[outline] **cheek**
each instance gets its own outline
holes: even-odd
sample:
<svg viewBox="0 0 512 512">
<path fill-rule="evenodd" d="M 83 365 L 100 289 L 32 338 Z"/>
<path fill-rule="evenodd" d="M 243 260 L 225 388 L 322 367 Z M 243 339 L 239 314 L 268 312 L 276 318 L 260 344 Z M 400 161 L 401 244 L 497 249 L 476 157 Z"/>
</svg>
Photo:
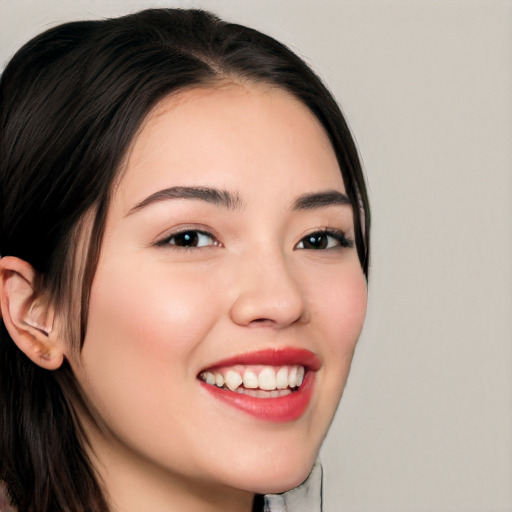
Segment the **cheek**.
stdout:
<svg viewBox="0 0 512 512">
<path fill-rule="evenodd" d="M 336 273 L 331 273 L 330 279 L 326 280 L 326 285 L 323 290 L 317 290 L 314 296 L 316 301 L 312 306 L 313 312 L 318 320 L 317 327 L 317 332 L 321 333 L 324 350 L 325 365 L 321 377 L 325 392 L 322 399 L 325 406 L 331 409 L 335 409 L 343 391 L 348 375 L 356 344 L 361 332 L 365 318 L 367 301 L 367 292 L 366 281 L 359 267 L 355 267 Z"/>
<path fill-rule="evenodd" d="M 193 382 L 192 375 L 194 366 L 191 362 L 201 342 L 210 330 L 213 317 L 206 308 L 205 289 L 183 273 L 163 271 L 162 266 L 155 265 L 139 266 L 136 274 L 123 268 L 120 258 L 115 268 L 99 267 L 92 287 L 87 332 L 80 363 L 85 389 L 94 405 L 108 422 L 123 423 L 125 431 L 139 429 L 137 418 L 145 414 L 155 415 L 168 413 L 162 405 L 161 396 L 169 396 L 168 405 L 177 408 L 186 405 L 186 387 L 182 388 L 178 394 L 178 384 Z M 140 414 L 133 414 L 134 406 Z"/>
<path fill-rule="evenodd" d="M 186 273 L 167 271 L 156 264 L 153 266 L 139 267 L 139 271 L 131 274 L 119 268 L 113 271 L 102 272 L 96 276 L 92 291 L 88 323 L 88 332 L 94 330 L 103 335 L 109 340 L 121 337 L 124 348 L 132 344 L 145 351 L 173 351 L 179 354 L 190 350 L 201 333 L 208 328 L 208 318 L 205 306 L 208 302 L 205 297 L 205 290 L 200 279 L 190 279 Z"/>
<path fill-rule="evenodd" d="M 319 320 L 320 327 L 324 333 L 324 338 L 330 346 L 331 350 L 342 352 L 354 350 L 353 349 L 362 329 L 366 313 L 367 299 L 367 292 L 366 281 L 360 267 L 352 267 L 337 273 L 333 272 L 324 279 L 325 287 L 318 287 L 313 295 L 315 301 L 312 305 L 313 313 Z"/>
</svg>

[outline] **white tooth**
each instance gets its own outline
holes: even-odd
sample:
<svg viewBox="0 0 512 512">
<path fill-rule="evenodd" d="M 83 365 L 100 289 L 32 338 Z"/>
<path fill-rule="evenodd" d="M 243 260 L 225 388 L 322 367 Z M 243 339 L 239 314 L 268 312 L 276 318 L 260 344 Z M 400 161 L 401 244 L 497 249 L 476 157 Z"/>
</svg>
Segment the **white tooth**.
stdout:
<svg viewBox="0 0 512 512">
<path fill-rule="evenodd" d="M 275 370 L 269 367 L 265 367 L 259 374 L 258 379 L 259 387 L 263 390 L 274 390 L 276 387 L 276 377 Z"/>
<path fill-rule="evenodd" d="M 201 375 L 203 379 L 207 384 L 214 385 L 216 381 L 214 374 L 210 372 L 203 372 Z"/>
<path fill-rule="evenodd" d="M 240 385 L 242 383 L 242 379 L 238 372 L 236 372 L 232 370 L 228 370 L 225 376 L 225 383 L 228 388 L 232 391 L 236 390 Z"/>
<path fill-rule="evenodd" d="M 293 388 L 297 386 L 297 375 L 298 367 L 296 366 L 292 366 L 289 372 L 288 378 L 290 387 Z"/>
<path fill-rule="evenodd" d="M 304 378 L 305 372 L 305 371 L 304 367 L 300 366 L 298 369 L 297 376 L 297 387 L 299 387 L 302 383 Z"/>
<path fill-rule="evenodd" d="M 270 393 L 270 397 L 272 398 L 276 398 L 280 396 L 280 394 L 279 396 L 280 391 L 276 389 L 276 390 L 271 391 Z"/>
<path fill-rule="evenodd" d="M 224 378 L 221 373 L 215 373 L 215 385 L 218 387 L 222 387 L 224 384 Z"/>
<path fill-rule="evenodd" d="M 244 387 L 250 389 L 254 389 L 258 388 L 259 384 L 258 381 L 258 377 L 255 372 L 251 370 L 247 370 L 244 372 L 243 379 L 243 383 Z"/>
<path fill-rule="evenodd" d="M 288 369 L 287 367 L 283 367 L 278 370 L 278 371 L 276 375 L 276 385 L 277 389 L 286 389 L 288 386 Z"/>
</svg>

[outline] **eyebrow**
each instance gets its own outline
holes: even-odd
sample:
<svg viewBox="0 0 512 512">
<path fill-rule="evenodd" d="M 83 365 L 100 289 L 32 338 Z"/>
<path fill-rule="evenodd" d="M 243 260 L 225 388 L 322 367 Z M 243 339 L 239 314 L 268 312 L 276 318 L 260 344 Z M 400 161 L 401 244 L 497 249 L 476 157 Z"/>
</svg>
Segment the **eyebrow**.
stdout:
<svg viewBox="0 0 512 512">
<path fill-rule="evenodd" d="M 198 199 L 216 205 L 220 205 L 230 209 L 235 209 L 240 208 L 242 203 L 238 195 L 226 190 L 209 187 L 181 186 L 176 186 L 157 191 L 140 202 L 130 209 L 127 216 L 152 204 L 171 199 Z"/>
<path fill-rule="evenodd" d="M 220 205 L 230 209 L 237 209 L 242 206 L 242 202 L 238 194 L 226 190 L 209 187 L 183 186 L 176 186 L 157 191 L 141 201 L 131 208 L 127 214 L 130 215 L 152 204 L 171 199 L 198 199 L 214 205 Z M 310 210 L 337 205 L 350 205 L 351 203 L 348 197 L 344 194 L 335 190 L 321 191 L 323 192 L 307 193 L 300 196 L 292 203 L 292 210 Z"/>
<path fill-rule="evenodd" d="M 351 205 L 351 202 L 347 195 L 335 190 L 328 190 L 320 192 L 303 194 L 294 201 L 292 205 L 292 210 L 310 210 L 337 205 Z"/>
</svg>

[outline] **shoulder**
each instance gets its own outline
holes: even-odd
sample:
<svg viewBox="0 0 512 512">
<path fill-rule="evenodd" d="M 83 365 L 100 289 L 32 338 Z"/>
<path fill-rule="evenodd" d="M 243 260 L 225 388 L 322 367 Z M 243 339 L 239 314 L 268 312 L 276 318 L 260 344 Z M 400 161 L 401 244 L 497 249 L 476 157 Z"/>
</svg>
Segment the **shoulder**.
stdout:
<svg viewBox="0 0 512 512">
<path fill-rule="evenodd" d="M 6 487 L 3 481 L 0 480 L 0 512 L 16 512 L 16 510 L 10 503 L 10 501 L 8 496 Z"/>
</svg>

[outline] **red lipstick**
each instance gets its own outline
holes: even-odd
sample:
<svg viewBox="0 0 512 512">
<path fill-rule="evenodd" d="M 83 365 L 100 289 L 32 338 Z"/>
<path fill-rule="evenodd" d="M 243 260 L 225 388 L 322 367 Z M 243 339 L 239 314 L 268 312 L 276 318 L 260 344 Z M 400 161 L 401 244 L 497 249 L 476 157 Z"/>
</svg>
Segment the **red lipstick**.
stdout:
<svg viewBox="0 0 512 512">
<path fill-rule="evenodd" d="M 273 366 L 294 365 L 300 365 L 306 368 L 314 371 L 318 371 L 322 365 L 319 357 L 311 351 L 305 349 L 291 348 L 283 348 L 279 349 L 268 349 L 241 354 L 217 362 L 210 366 L 210 369 L 223 366 L 233 366 L 238 364 L 245 365 L 269 365 Z"/>
<path fill-rule="evenodd" d="M 269 349 L 242 354 L 219 361 L 208 367 L 208 371 L 213 371 L 217 368 L 241 365 L 288 366 L 303 366 L 305 370 L 304 380 L 298 388 L 285 396 L 273 397 L 256 397 L 201 382 L 202 387 L 217 400 L 262 420 L 276 422 L 288 422 L 296 420 L 302 416 L 310 403 L 314 388 L 316 373 L 322 366 L 320 359 L 312 351 L 294 348 L 283 348 L 281 349 Z"/>
</svg>

